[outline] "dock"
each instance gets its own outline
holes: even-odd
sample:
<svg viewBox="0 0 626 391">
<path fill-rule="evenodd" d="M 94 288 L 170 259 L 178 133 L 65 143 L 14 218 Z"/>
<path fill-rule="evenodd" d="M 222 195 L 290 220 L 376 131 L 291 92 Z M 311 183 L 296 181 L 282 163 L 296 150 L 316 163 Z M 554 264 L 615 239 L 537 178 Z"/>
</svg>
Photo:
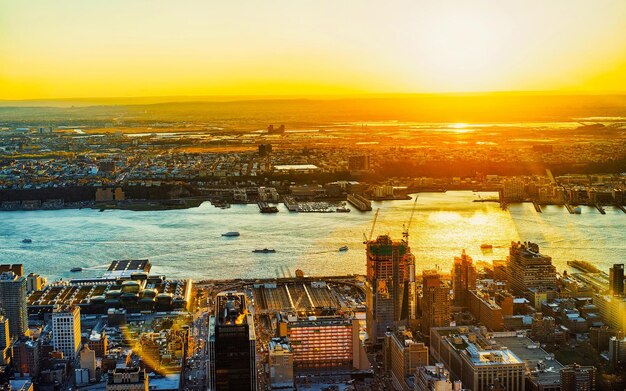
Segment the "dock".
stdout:
<svg viewBox="0 0 626 391">
<path fill-rule="evenodd" d="M 542 213 L 542 211 L 541 206 L 537 203 L 539 202 L 533 201 L 532 202 L 535 209 L 538 213 Z"/>
<path fill-rule="evenodd" d="M 604 208 L 598 203 L 596 203 L 595 206 L 598 211 L 602 214 L 606 214 L 606 212 Z"/>
<path fill-rule="evenodd" d="M 574 207 L 573 207 L 568 203 L 564 203 L 564 205 L 570 214 L 575 214 Z"/>
<path fill-rule="evenodd" d="M 347 201 L 355 207 L 360 211 L 370 211 L 372 210 L 371 201 L 362 196 L 358 194 L 349 194 L 347 197 Z"/>
<path fill-rule="evenodd" d="M 626 208 L 622 205 L 616 203 L 614 206 L 616 207 L 626 214 Z"/>
</svg>

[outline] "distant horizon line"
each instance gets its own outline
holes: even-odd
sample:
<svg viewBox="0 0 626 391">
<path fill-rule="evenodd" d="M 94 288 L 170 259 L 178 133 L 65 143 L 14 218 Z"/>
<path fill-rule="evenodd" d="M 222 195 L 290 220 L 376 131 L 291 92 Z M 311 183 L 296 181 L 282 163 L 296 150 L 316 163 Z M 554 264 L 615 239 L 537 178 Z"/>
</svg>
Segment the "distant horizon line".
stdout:
<svg viewBox="0 0 626 391">
<path fill-rule="evenodd" d="M 242 101 L 299 100 L 325 100 L 383 98 L 402 98 L 448 96 L 483 96 L 494 95 L 527 96 L 537 95 L 548 96 L 605 96 L 626 95 L 626 91 L 580 91 L 534 90 L 525 91 L 516 90 L 508 91 L 422 92 L 356 93 L 318 94 L 224 94 L 202 95 L 158 95 L 136 96 L 100 96 L 44 98 L 0 99 L 0 106 L 9 107 L 13 104 L 26 107 L 25 104 L 32 103 L 50 103 L 54 102 L 65 103 L 88 103 L 107 102 L 111 105 L 127 104 L 133 101 L 145 101 L 138 103 L 174 103 L 183 102 L 187 103 L 198 102 L 224 103 Z"/>
</svg>

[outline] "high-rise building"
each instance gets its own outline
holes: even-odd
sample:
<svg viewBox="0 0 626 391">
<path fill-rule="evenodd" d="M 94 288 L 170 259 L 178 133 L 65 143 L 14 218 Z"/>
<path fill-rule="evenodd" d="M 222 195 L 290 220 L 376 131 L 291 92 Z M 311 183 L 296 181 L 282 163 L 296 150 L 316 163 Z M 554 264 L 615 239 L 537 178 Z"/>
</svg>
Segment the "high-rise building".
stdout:
<svg viewBox="0 0 626 391">
<path fill-rule="evenodd" d="M 552 261 L 551 257 L 540 254 L 538 245 L 534 243 L 528 242 L 523 243 L 517 242 L 512 242 L 507 260 L 507 279 L 509 288 L 518 296 L 530 288 L 556 289 L 556 268 L 552 265 Z"/>
<path fill-rule="evenodd" d="M 471 257 L 463 250 L 460 257 L 455 257 L 453 266 L 451 271 L 452 281 L 452 285 L 454 296 L 453 304 L 456 306 L 468 306 L 468 296 L 470 290 L 475 290 L 476 288 L 477 273 Z"/>
<path fill-rule="evenodd" d="M 9 320 L 9 326 L 10 338 L 15 339 L 23 336 L 27 333 L 28 327 L 28 320 L 26 296 L 26 278 L 18 275 L 11 271 L 5 271 L 0 274 L 0 304 L 4 310 L 4 314 Z"/>
<path fill-rule="evenodd" d="M 609 347 L 608 351 L 609 361 L 610 365 L 615 368 L 620 368 L 626 366 L 626 338 L 611 337 L 609 340 Z"/>
<path fill-rule="evenodd" d="M 394 384 L 394 389 L 409 391 L 413 388 L 406 380 L 413 375 L 417 367 L 428 365 L 428 347 L 423 343 L 415 341 L 410 331 L 402 330 L 398 330 L 393 332 L 389 331 L 386 334 L 383 346 L 384 369 L 391 374 L 391 378 Z"/>
<path fill-rule="evenodd" d="M 422 277 L 422 293 L 421 308 L 422 312 L 421 325 L 422 331 L 425 335 L 429 335 L 431 327 L 445 327 L 450 325 L 450 291 L 447 285 L 441 281 L 440 274 L 435 270 L 424 270 Z"/>
<path fill-rule="evenodd" d="M 273 389 L 290 390 L 294 390 L 294 359 L 293 350 L 287 339 L 275 338 L 270 341 L 268 346 L 269 354 L 270 385 Z"/>
<path fill-rule="evenodd" d="M 144 369 L 140 369 L 137 367 L 127 367 L 123 368 L 115 368 L 109 376 L 105 391 L 149 391 L 149 379 Z"/>
<path fill-rule="evenodd" d="M 216 297 L 215 315 L 211 316 L 209 320 L 209 390 L 222 391 L 248 390 L 257 391 L 256 346 L 256 338 L 253 315 L 248 312 L 245 293 L 230 291 L 219 293 Z"/>
<path fill-rule="evenodd" d="M 55 350 L 63 353 L 64 357 L 70 360 L 75 360 L 81 346 L 81 334 L 80 311 L 79 306 L 71 306 L 69 307 L 62 307 L 55 309 L 52 315 L 52 344 Z"/>
<path fill-rule="evenodd" d="M 596 391 L 596 368 L 592 366 L 581 366 L 576 364 L 572 364 L 562 368 L 560 372 L 561 384 L 561 391 Z"/>
<path fill-rule="evenodd" d="M 609 270 L 609 290 L 611 294 L 620 296 L 624 294 L 624 264 L 614 264 Z"/>
<path fill-rule="evenodd" d="M 415 318 L 416 307 L 415 302 L 415 259 L 410 250 L 406 236 L 403 240 L 394 241 L 387 235 L 381 235 L 374 240 L 366 241 L 366 266 L 367 270 L 366 281 L 367 329 L 369 340 L 375 343 L 384 337 L 387 329 L 395 326 L 404 325 L 410 320 Z"/>
</svg>

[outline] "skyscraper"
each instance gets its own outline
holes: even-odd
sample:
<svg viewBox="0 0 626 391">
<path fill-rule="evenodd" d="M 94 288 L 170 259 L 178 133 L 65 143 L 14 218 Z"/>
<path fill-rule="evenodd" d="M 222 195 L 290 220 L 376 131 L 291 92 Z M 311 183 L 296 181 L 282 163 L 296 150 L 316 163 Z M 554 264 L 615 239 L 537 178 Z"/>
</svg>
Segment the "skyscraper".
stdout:
<svg viewBox="0 0 626 391">
<path fill-rule="evenodd" d="M 421 305 L 422 313 L 422 317 L 421 321 L 422 331 L 425 335 L 429 335 L 431 327 L 446 327 L 450 325 L 450 301 L 449 288 L 441 281 L 440 274 L 435 270 L 424 270 L 422 281 L 423 293 Z"/>
<path fill-rule="evenodd" d="M 614 264 L 613 267 L 609 268 L 609 289 L 611 294 L 616 295 L 624 295 L 624 264 Z"/>
<path fill-rule="evenodd" d="M 394 241 L 387 235 L 381 235 L 374 240 L 366 241 L 366 265 L 367 269 L 366 284 L 367 319 L 367 330 L 370 341 L 376 342 L 384 337 L 388 327 L 404 324 L 411 319 L 415 319 L 415 259 L 410 250 L 407 237 L 399 241 Z"/>
<path fill-rule="evenodd" d="M 80 310 L 78 306 L 72 306 L 70 307 L 64 307 L 56 309 L 52 316 L 52 341 L 54 349 L 63 353 L 64 357 L 70 360 L 74 360 L 77 356 L 81 345 L 81 335 Z"/>
<path fill-rule="evenodd" d="M 245 293 L 229 291 L 220 293 L 216 297 L 215 315 L 209 318 L 209 390 L 221 391 L 248 390 L 257 391 L 256 348 L 256 339 L 253 314 L 248 313 Z"/>
<path fill-rule="evenodd" d="M 468 300 L 469 290 L 476 290 L 476 284 L 477 274 L 471 257 L 466 254 L 464 249 L 460 257 L 455 257 L 453 266 L 451 271 L 452 281 L 452 285 L 454 296 L 454 306 L 468 306 Z"/>
<path fill-rule="evenodd" d="M 11 271 L 7 271 L 0 274 L 0 304 L 3 308 L 4 314 L 9 320 L 9 331 L 11 339 L 15 339 L 25 335 L 28 329 L 28 319 L 26 297 L 26 278 L 22 276 L 17 275 Z"/>
<path fill-rule="evenodd" d="M 523 243 L 517 242 L 512 242 L 507 260 L 507 278 L 510 289 L 518 296 L 530 288 L 547 289 L 556 289 L 556 268 L 552 265 L 552 261 L 551 257 L 540 254 L 538 245 L 534 243 L 528 242 Z"/>
</svg>

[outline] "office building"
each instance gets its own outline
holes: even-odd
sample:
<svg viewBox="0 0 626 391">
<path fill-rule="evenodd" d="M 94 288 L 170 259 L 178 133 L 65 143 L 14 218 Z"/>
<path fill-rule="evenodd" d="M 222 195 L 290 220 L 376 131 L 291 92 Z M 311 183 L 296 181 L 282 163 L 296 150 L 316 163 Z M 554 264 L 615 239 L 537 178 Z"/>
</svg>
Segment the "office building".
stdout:
<svg viewBox="0 0 626 391">
<path fill-rule="evenodd" d="M 96 356 L 95 351 L 90 349 L 86 343 L 80 351 L 79 360 L 81 370 L 82 369 L 88 369 L 88 381 L 93 383 L 96 379 Z"/>
<path fill-rule="evenodd" d="M 492 296 L 489 293 L 481 291 L 470 291 L 468 295 L 469 297 L 469 309 L 472 314 L 479 324 L 483 325 L 493 331 L 500 331 L 504 330 L 504 318 L 509 317 L 513 315 L 513 298 L 510 294 L 503 292 L 499 292 Z"/>
<path fill-rule="evenodd" d="M 407 324 L 409 320 L 415 319 L 415 259 L 410 250 L 408 243 L 408 235 L 396 242 L 386 235 L 382 235 L 373 240 L 366 241 L 366 263 L 367 273 L 366 277 L 367 329 L 369 340 L 375 343 L 384 338 L 387 329 Z"/>
<path fill-rule="evenodd" d="M 0 274 L 6 272 L 10 272 L 14 273 L 17 277 L 21 277 L 24 273 L 23 264 L 0 264 Z"/>
<path fill-rule="evenodd" d="M 18 275 L 11 271 L 5 271 L 0 274 L 0 304 L 4 311 L 4 315 L 9 319 L 9 331 L 11 339 L 15 339 L 24 336 L 28 330 L 28 320 L 26 294 L 26 278 Z"/>
<path fill-rule="evenodd" d="M 596 368 L 592 366 L 581 366 L 576 364 L 572 364 L 562 368 L 560 372 L 561 386 L 561 391 L 596 391 Z"/>
<path fill-rule="evenodd" d="M 209 323 L 209 390 L 222 391 L 248 390 L 257 391 L 256 346 L 256 338 L 253 315 L 249 313 L 245 293 L 230 291 L 220 293 L 216 296 L 215 315 L 210 316 Z"/>
<path fill-rule="evenodd" d="M 608 348 L 609 364 L 614 368 L 623 368 L 626 364 L 626 338 L 611 337 L 609 340 Z"/>
<path fill-rule="evenodd" d="M 103 329 L 100 333 L 92 331 L 88 342 L 89 348 L 95 351 L 96 357 L 101 358 L 105 356 L 108 352 L 108 336 Z"/>
<path fill-rule="evenodd" d="M 453 266 L 451 271 L 453 294 L 453 304 L 456 306 L 460 306 L 464 307 L 468 305 L 469 297 L 469 291 L 477 289 L 476 288 L 477 273 L 471 257 L 466 254 L 464 249 L 460 257 L 455 257 Z"/>
<path fill-rule="evenodd" d="M 106 391 L 149 391 L 149 380 L 145 370 L 134 367 L 130 368 L 126 367 L 124 368 L 115 368 L 111 374 L 109 375 L 106 387 Z"/>
<path fill-rule="evenodd" d="M 269 349 L 269 371 L 270 385 L 272 389 L 289 390 L 294 390 L 294 359 L 293 350 L 287 339 L 275 338 L 269 342 L 268 351 Z"/>
<path fill-rule="evenodd" d="M 26 277 L 27 281 L 27 293 L 32 293 L 30 292 L 38 291 L 43 289 L 47 283 L 47 279 L 46 278 L 34 273 L 31 273 Z"/>
<path fill-rule="evenodd" d="M 489 341 L 497 347 L 505 347 L 524 363 L 529 370 L 525 373 L 525 391 L 560 391 L 561 383 L 559 372 L 563 367 L 561 363 L 554 359 L 554 355 L 547 352 L 541 348 L 540 344 L 520 334 L 503 332 L 501 333 L 492 333 Z"/>
<path fill-rule="evenodd" d="M 462 389 L 460 381 L 452 382 L 449 373 L 441 363 L 438 363 L 433 366 L 421 366 L 416 368 L 415 377 L 415 391 L 461 391 Z"/>
<path fill-rule="evenodd" d="M 448 286 L 441 281 L 440 274 L 435 270 L 424 270 L 422 277 L 422 295 L 421 308 L 422 312 L 421 325 L 422 332 L 426 335 L 429 335 L 429 330 L 433 327 L 444 327 L 450 325 L 450 290 Z"/>
<path fill-rule="evenodd" d="M 41 346 L 39 341 L 31 339 L 27 337 L 23 337 L 13 342 L 12 349 L 12 359 L 15 370 L 21 376 L 30 376 L 36 378 L 40 372 L 40 368 Z"/>
<path fill-rule="evenodd" d="M 366 171 L 370 169 L 370 155 L 356 155 L 354 156 L 348 156 L 348 171 Z"/>
<path fill-rule="evenodd" d="M 413 338 L 411 332 L 402 329 L 392 332 L 387 332 L 385 338 L 383 346 L 383 354 L 384 368 L 386 372 L 390 373 L 395 389 L 409 391 L 414 388 L 413 381 L 409 378 L 414 375 L 416 368 L 428 365 L 428 348 L 424 343 L 416 342 Z"/>
<path fill-rule="evenodd" d="M 10 355 L 11 341 L 9 327 L 9 323 L 8 319 L 4 316 L 0 314 L 0 365 L 8 365 L 10 362 L 11 353 Z"/>
<path fill-rule="evenodd" d="M 359 338 L 359 321 L 351 317 L 337 316 L 333 315 L 323 316 L 298 317 L 294 315 L 280 318 L 279 335 L 287 337 L 293 349 L 295 372 L 305 373 L 310 372 L 345 370 L 362 369 L 362 364 L 365 353 Z"/>
<path fill-rule="evenodd" d="M 76 359 L 78 353 L 81 346 L 81 335 L 80 310 L 78 306 L 58 307 L 52 315 L 52 344 L 55 350 L 63 353 L 63 357 L 72 361 Z"/>
<path fill-rule="evenodd" d="M 538 245 L 530 242 L 521 243 L 519 242 L 512 242 L 507 259 L 507 278 L 508 286 L 516 295 L 520 295 L 531 288 L 556 289 L 556 268 L 552 265 L 552 261 L 551 257 L 540 254 Z"/>
<path fill-rule="evenodd" d="M 616 330 L 626 330 L 626 297 L 600 294 L 594 294 L 593 299 L 593 304 L 598 309 L 598 313 L 601 317 L 605 324 Z"/>
<path fill-rule="evenodd" d="M 467 327 L 445 327 L 430 329 L 430 352 L 435 360 L 444 364 L 453 378 L 460 379 L 464 387 L 478 391 L 488 390 L 493 388 L 502 387 L 508 391 L 524 391 L 526 364 L 510 350 L 493 344 L 482 335 L 478 329 L 471 329 Z"/>
<path fill-rule="evenodd" d="M 620 296 L 624 294 L 624 264 L 614 264 L 609 270 L 609 294 Z"/>
</svg>

